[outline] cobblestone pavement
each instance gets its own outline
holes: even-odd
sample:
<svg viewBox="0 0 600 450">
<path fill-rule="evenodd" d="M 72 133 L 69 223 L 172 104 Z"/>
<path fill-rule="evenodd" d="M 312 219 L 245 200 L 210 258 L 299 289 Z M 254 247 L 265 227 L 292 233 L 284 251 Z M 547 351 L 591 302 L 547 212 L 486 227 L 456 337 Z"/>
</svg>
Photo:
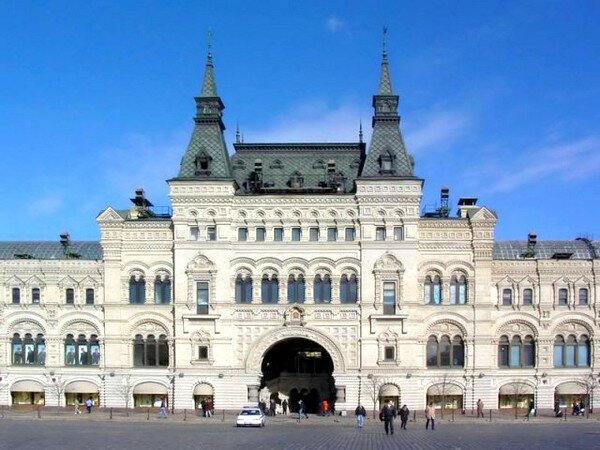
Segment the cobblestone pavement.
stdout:
<svg viewBox="0 0 600 450">
<path fill-rule="evenodd" d="M 364 429 L 356 429 L 349 421 L 324 423 L 316 416 L 299 424 L 289 421 L 271 420 L 264 429 L 237 429 L 231 422 L 195 423 L 183 423 L 166 420 L 149 422 L 93 421 L 82 415 L 73 420 L 20 420 L 8 419 L 0 420 L 0 449 L 21 450 L 63 450 L 68 449 L 89 450 L 134 450 L 243 449 L 247 450 L 278 449 L 346 449 L 350 450 L 381 449 L 406 449 L 449 450 L 536 449 L 540 448 L 563 449 L 569 448 L 586 449 L 600 448 L 600 427 L 598 422 L 515 423 L 511 424 L 504 423 L 471 425 L 439 424 L 434 432 L 425 430 L 423 424 L 409 424 L 408 431 L 400 430 L 397 423 L 394 436 L 386 436 L 380 423 L 371 421 Z"/>
</svg>

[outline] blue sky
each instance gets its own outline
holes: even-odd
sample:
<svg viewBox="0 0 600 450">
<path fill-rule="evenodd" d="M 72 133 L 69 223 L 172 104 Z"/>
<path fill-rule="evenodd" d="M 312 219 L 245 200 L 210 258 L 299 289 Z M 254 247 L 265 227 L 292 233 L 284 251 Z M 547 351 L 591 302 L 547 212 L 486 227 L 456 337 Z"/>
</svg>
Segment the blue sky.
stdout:
<svg viewBox="0 0 600 450">
<path fill-rule="evenodd" d="M 426 180 L 423 205 L 435 205 L 441 185 L 449 186 L 453 207 L 460 196 L 472 196 L 498 212 L 497 239 L 524 239 L 530 230 L 536 230 L 540 239 L 571 239 L 583 235 L 599 239 L 600 157 L 600 4 L 596 1 L 475 1 L 471 2 L 357 1 L 42 1 L 0 1 L 0 190 L 5 203 L 0 220 L 0 240 L 55 240 L 64 229 L 76 240 L 99 239 L 95 216 L 107 206 L 126 208 L 136 186 L 144 187 L 154 205 L 169 205 L 166 179 L 175 176 L 193 126 L 194 100 L 201 84 L 209 27 L 214 31 L 213 50 L 218 89 L 226 107 L 224 114 L 228 146 L 233 142 L 237 121 L 246 141 L 356 141 L 361 118 L 368 136 L 372 112 L 371 103 L 379 78 L 382 24 L 388 26 L 388 48 L 394 89 L 400 96 L 402 127 L 408 149 L 416 158 L 416 174 Z"/>
</svg>

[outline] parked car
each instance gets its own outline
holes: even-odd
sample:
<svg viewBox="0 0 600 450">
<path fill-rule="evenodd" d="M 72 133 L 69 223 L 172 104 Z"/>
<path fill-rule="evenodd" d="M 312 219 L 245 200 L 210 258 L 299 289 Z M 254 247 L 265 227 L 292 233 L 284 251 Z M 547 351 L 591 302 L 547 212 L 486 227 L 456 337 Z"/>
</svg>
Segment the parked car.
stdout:
<svg viewBox="0 0 600 450">
<path fill-rule="evenodd" d="M 236 425 L 238 427 L 244 426 L 248 426 L 265 427 L 265 416 L 261 410 L 257 407 L 244 407 L 237 416 Z"/>
</svg>

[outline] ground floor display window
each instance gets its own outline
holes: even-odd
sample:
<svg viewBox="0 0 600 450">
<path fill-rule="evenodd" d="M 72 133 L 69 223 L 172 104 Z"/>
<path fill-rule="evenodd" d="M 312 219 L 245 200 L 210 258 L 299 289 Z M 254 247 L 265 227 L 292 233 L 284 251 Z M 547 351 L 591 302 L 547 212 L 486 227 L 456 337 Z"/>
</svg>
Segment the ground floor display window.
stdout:
<svg viewBox="0 0 600 450">
<path fill-rule="evenodd" d="M 427 404 L 433 403 L 434 407 L 438 409 L 456 409 L 463 410 L 463 395 L 444 395 L 446 396 L 438 395 L 427 395 Z"/>
<path fill-rule="evenodd" d="M 567 408 L 569 412 L 575 404 L 580 405 L 582 402 L 585 407 L 590 404 L 589 400 L 589 395 L 585 394 L 560 394 L 555 396 L 555 400 L 559 402 L 558 403 L 560 408 Z"/>
<path fill-rule="evenodd" d="M 167 397 L 163 394 L 134 394 L 134 407 L 143 407 L 160 408 L 162 399 L 165 398 L 165 402 L 168 402 Z"/>
<path fill-rule="evenodd" d="M 202 409 L 202 403 L 203 401 L 206 408 L 206 405 L 213 405 L 213 396 L 211 395 L 194 395 L 194 404 L 196 409 Z"/>
<path fill-rule="evenodd" d="M 534 402 L 534 395 L 532 394 L 512 395 L 514 394 L 505 395 L 499 394 L 499 408 L 502 409 L 515 408 L 515 402 L 516 404 L 516 408 L 521 409 L 529 409 L 530 404 Z"/>
<path fill-rule="evenodd" d="M 93 401 L 94 406 L 99 406 L 99 396 L 97 392 L 93 393 L 65 393 L 65 404 L 68 406 L 74 406 L 76 399 L 79 405 L 83 405 L 87 399 L 91 397 Z"/>
<path fill-rule="evenodd" d="M 40 392 L 12 392 L 12 405 L 30 405 L 43 406 L 45 403 L 44 393 Z"/>
</svg>

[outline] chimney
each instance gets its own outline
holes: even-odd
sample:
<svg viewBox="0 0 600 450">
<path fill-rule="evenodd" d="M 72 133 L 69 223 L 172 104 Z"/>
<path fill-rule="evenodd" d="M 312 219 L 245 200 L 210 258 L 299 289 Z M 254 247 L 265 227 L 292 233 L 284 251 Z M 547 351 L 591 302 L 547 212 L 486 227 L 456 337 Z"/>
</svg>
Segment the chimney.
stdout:
<svg viewBox="0 0 600 450">
<path fill-rule="evenodd" d="M 464 197 L 459 199 L 458 204 L 459 208 L 458 213 L 459 218 L 467 218 L 471 212 L 476 211 L 480 208 L 476 206 L 477 198 L 471 197 Z"/>
</svg>

